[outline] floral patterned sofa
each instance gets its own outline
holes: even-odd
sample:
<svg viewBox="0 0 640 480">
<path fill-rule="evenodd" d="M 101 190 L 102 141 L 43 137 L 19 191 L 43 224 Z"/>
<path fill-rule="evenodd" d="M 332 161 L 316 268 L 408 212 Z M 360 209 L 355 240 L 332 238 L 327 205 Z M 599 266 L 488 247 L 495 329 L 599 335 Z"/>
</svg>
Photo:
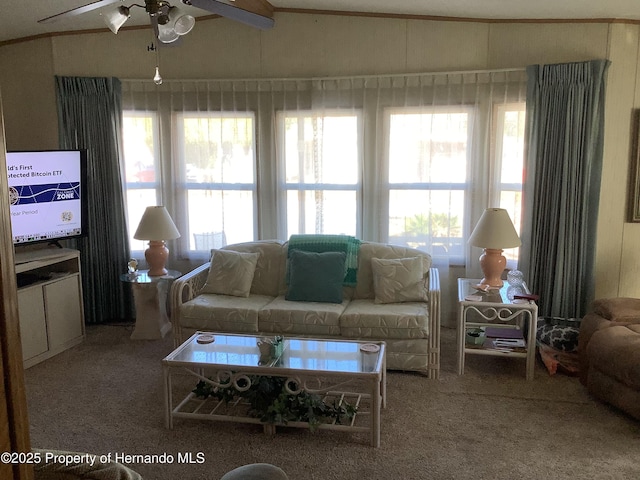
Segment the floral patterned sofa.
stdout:
<svg viewBox="0 0 640 480">
<path fill-rule="evenodd" d="M 431 267 L 431 256 L 417 249 L 365 241 L 359 242 L 353 286 L 345 286 L 341 276 L 336 283 L 335 270 L 345 267 L 343 256 L 309 252 L 303 254 L 289 251 L 289 242 L 264 240 L 225 246 L 219 250 L 212 250 L 211 260 L 173 282 L 170 295 L 172 325 L 176 344 L 180 344 L 196 331 L 249 334 L 263 336 L 280 335 L 319 338 L 334 338 L 385 341 L 387 346 L 387 369 L 417 371 L 427 374 L 429 378 L 438 378 L 440 365 L 440 292 L 438 270 Z"/>
</svg>

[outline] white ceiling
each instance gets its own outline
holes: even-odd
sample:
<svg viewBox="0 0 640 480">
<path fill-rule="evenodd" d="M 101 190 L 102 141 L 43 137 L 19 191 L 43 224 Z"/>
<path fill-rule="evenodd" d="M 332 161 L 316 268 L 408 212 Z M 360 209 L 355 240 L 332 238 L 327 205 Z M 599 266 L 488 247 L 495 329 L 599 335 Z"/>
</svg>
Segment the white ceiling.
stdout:
<svg viewBox="0 0 640 480">
<path fill-rule="evenodd" d="M 491 19 L 623 19 L 640 21 L 640 0 L 269 0 L 275 8 L 297 8 L 302 9 L 382 13 Z M 3 13 L 0 17 L 0 42 L 54 32 L 105 28 L 98 10 L 48 24 L 38 24 L 38 20 L 91 2 L 96 0 L 58 0 L 54 1 L 32 0 L 1 0 Z M 142 8 L 131 9 L 132 15 L 126 26 L 139 25 L 148 23 L 148 17 Z M 205 11 L 190 6 L 191 14 L 195 16 L 208 15 Z M 180 5 L 180 0 L 173 0 L 174 5 Z M 128 5 L 136 2 L 132 0 L 123 4 Z M 114 4 L 104 9 L 114 9 Z"/>
</svg>

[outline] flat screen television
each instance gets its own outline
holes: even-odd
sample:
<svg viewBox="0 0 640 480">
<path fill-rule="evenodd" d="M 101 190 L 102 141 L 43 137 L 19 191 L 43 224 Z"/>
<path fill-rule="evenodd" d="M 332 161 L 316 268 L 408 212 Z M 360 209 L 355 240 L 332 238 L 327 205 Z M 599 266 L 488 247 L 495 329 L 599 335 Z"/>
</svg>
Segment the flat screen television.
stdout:
<svg viewBox="0 0 640 480">
<path fill-rule="evenodd" d="M 31 151 L 7 152 L 7 169 L 10 200 L 10 210 L 13 242 L 15 246 L 41 242 L 49 242 L 55 244 L 60 240 L 86 236 L 87 204 L 87 150 L 52 150 L 50 151 Z"/>
</svg>

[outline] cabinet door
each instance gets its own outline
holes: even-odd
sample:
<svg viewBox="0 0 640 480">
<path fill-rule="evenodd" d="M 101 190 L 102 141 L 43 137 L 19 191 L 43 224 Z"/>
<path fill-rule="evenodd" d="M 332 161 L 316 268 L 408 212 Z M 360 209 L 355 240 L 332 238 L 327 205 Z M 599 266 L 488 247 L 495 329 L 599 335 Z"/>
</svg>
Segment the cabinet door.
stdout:
<svg viewBox="0 0 640 480">
<path fill-rule="evenodd" d="M 47 316 L 47 321 L 49 341 L 49 350 L 58 351 L 71 341 L 83 336 L 83 322 L 79 280 L 79 275 L 75 274 L 45 285 L 44 294 Z"/>
<path fill-rule="evenodd" d="M 22 348 L 23 360 L 26 360 L 48 351 L 47 331 L 42 286 L 38 285 L 31 287 L 25 288 L 18 290 L 18 304 L 20 331 Z"/>
</svg>

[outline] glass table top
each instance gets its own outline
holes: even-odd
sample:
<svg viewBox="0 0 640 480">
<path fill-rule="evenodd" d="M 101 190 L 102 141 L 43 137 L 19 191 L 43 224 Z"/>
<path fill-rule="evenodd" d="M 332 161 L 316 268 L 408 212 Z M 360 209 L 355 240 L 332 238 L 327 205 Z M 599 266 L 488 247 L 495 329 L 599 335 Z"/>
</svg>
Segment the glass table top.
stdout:
<svg viewBox="0 0 640 480">
<path fill-rule="evenodd" d="M 503 304 L 526 304 L 530 302 L 526 300 L 514 300 L 510 299 L 508 294 L 510 285 L 506 280 L 501 288 L 492 287 L 485 291 L 480 290 L 474 287 L 480 283 L 479 279 L 458 278 L 458 296 L 459 301 L 468 301 L 492 303 Z M 523 288 L 526 293 L 530 293 L 525 283 Z M 468 299 L 474 297 L 473 301 Z"/>
<path fill-rule="evenodd" d="M 181 276 L 181 272 L 174 270 L 168 270 L 166 275 L 158 276 L 152 276 L 148 275 L 149 270 L 139 270 L 133 273 L 125 273 L 120 275 L 120 280 L 124 282 L 131 283 L 137 283 L 141 284 L 152 283 L 158 282 L 166 280 L 172 280 L 177 278 Z"/>
<path fill-rule="evenodd" d="M 164 362 L 189 366 L 205 366 L 254 367 L 262 365 L 266 368 L 281 368 L 298 370 L 321 371 L 337 373 L 344 372 L 359 373 L 377 371 L 381 364 L 380 358 L 384 353 L 384 344 L 380 342 L 359 342 L 349 341 L 284 337 L 284 347 L 282 355 L 278 358 L 271 358 L 268 363 L 261 357 L 258 342 L 270 337 L 243 335 L 210 334 L 216 338 L 212 343 L 202 344 L 197 342 L 198 332 L 165 358 Z M 360 350 L 363 345 L 380 347 L 378 351 L 371 353 Z"/>
</svg>

